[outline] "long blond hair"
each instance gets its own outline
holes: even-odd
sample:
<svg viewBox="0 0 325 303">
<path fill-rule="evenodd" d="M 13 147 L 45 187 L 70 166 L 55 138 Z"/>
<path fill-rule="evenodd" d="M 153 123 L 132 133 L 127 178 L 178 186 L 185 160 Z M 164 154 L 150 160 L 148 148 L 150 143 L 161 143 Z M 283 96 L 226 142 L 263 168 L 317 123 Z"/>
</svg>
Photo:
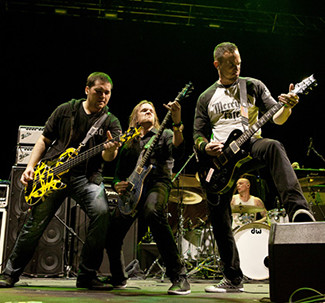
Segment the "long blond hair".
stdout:
<svg viewBox="0 0 325 303">
<path fill-rule="evenodd" d="M 156 112 L 155 108 L 152 102 L 147 100 L 142 100 L 134 107 L 131 114 L 129 118 L 129 127 L 138 127 L 138 115 L 140 108 L 143 104 L 150 104 L 152 107 L 154 111 L 154 127 L 158 129 L 160 126 L 159 119 Z"/>
</svg>

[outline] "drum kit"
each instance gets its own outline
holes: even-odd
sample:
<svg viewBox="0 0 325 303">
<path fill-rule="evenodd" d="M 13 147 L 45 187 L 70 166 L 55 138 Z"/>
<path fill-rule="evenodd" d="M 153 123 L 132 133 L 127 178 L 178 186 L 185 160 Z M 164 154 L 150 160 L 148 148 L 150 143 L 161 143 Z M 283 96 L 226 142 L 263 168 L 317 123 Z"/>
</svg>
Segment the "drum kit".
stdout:
<svg viewBox="0 0 325 303">
<path fill-rule="evenodd" d="M 214 278 L 221 274 L 220 260 L 217 247 L 215 243 L 211 225 L 208 221 L 208 206 L 197 175 L 179 174 L 173 175 L 173 187 L 170 193 L 168 207 L 169 223 L 176 237 L 178 247 L 182 258 L 188 269 L 188 276 L 196 275 L 196 277 Z M 278 207 L 267 212 L 267 222 L 259 223 L 250 220 L 243 222 L 244 224 L 233 229 L 234 237 L 238 251 L 240 260 L 241 268 L 245 277 L 254 280 L 264 280 L 269 278 L 268 261 L 268 242 L 271 223 L 285 223 L 289 221 L 285 209 Z M 232 213 L 238 213 L 242 216 L 259 213 L 266 209 L 257 206 L 240 204 L 232 207 Z M 300 183 L 303 188 L 306 186 L 324 184 L 324 177 L 311 179 L 307 178 L 299 179 Z"/>
</svg>

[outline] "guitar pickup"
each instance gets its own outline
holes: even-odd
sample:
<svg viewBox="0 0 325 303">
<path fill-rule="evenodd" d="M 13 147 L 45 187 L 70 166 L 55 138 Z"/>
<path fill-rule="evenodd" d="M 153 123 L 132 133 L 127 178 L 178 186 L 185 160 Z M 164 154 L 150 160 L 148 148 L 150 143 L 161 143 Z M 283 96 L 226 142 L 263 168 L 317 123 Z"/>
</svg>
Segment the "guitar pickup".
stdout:
<svg viewBox="0 0 325 303">
<path fill-rule="evenodd" d="M 143 167 L 139 166 L 136 168 L 136 172 L 139 174 L 141 174 L 143 170 Z"/>
<path fill-rule="evenodd" d="M 235 154 L 240 151 L 240 148 L 236 142 L 237 141 L 232 141 L 229 146 L 233 153 Z"/>
</svg>

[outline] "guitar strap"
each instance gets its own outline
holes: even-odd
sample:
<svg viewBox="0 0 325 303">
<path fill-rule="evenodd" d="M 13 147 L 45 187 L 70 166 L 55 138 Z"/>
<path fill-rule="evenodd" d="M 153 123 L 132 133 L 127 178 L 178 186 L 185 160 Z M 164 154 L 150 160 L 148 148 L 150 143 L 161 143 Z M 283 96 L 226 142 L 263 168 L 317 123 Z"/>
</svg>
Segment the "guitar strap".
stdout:
<svg viewBox="0 0 325 303">
<path fill-rule="evenodd" d="M 249 127 L 248 116 L 248 108 L 247 95 L 246 80 L 243 78 L 239 78 L 240 99 L 241 118 L 242 124 L 245 132 Z"/>
<path fill-rule="evenodd" d="M 80 144 L 80 146 L 85 146 L 88 141 L 97 131 L 106 119 L 107 117 L 107 115 L 104 111 L 104 114 L 103 114 L 97 119 L 93 125 L 89 130 L 86 135 L 86 136 Z"/>
</svg>

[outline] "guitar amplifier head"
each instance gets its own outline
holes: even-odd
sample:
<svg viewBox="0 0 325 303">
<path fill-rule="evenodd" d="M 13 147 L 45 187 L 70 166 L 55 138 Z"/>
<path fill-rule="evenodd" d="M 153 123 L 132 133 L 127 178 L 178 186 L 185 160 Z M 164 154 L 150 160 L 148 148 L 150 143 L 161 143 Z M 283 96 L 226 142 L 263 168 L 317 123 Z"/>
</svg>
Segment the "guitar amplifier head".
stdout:
<svg viewBox="0 0 325 303">
<path fill-rule="evenodd" d="M 9 193 L 9 184 L 0 184 L 0 208 L 4 208 L 7 207 L 8 203 Z"/>
<path fill-rule="evenodd" d="M 17 144 L 35 144 L 38 139 L 42 133 L 44 128 L 43 126 L 27 126 L 21 125 L 20 127 L 19 125 L 18 133 Z"/>
<path fill-rule="evenodd" d="M 34 146 L 33 145 L 27 146 L 18 145 L 17 147 L 16 154 L 16 161 L 15 165 L 27 165 L 29 161 L 32 151 Z"/>
</svg>

